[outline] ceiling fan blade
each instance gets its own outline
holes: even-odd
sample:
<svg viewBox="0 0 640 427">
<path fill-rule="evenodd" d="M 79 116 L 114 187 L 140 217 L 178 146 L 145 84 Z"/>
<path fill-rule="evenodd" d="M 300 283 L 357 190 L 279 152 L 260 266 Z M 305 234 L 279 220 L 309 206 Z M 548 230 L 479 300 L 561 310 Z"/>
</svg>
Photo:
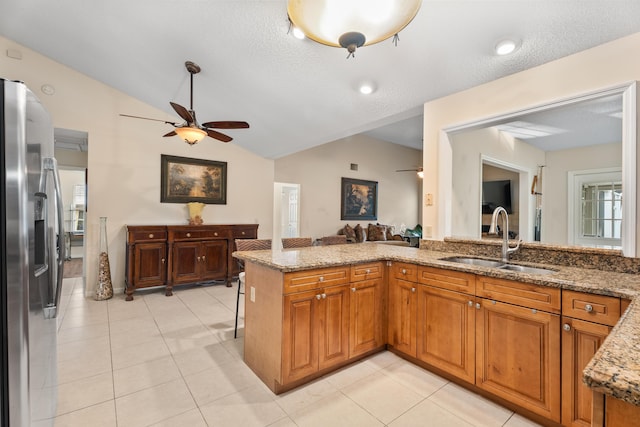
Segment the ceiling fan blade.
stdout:
<svg viewBox="0 0 640 427">
<path fill-rule="evenodd" d="M 174 131 L 170 131 L 172 132 L 168 132 L 167 134 L 163 135 L 163 137 L 169 137 L 177 135 L 178 134 Z"/>
<path fill-rule="evenodd" d="M 209 137 L 219 140 L 223 142 L 230 142 L 233 138 L 221 133 L 214 130 L 208 129 L 204 129 L 207 133 Z"/>
<path fill-rule="evenodd" d="M 193 123 L 194 121 L 193 117 L 192 116 L 186 108 L 178 104 L 171 102 L 170 103 L 170 104 L 179 116 L 183 119 L 188 123 Z"/>
<path fill-rule="evenodd" d="M 203 127 L 209 128 L 230 129 L 235 129 L 248 128 L 250 127 L 248 123 L 243 121 L 214 121 L 210 122 L 203 123 Z"/>
<path fill-rule="evenodd" d="M 148 120 L 153 121 L 164 122 L 162 123 L 170 124 L 174 126 L 178 126 L 177 125 L 176 123 L 158 119 L 149 118 L 138 116 L 124 114 L 120 114 L 120 116 L 128 117 L 133 118 Z"/>
</svg>

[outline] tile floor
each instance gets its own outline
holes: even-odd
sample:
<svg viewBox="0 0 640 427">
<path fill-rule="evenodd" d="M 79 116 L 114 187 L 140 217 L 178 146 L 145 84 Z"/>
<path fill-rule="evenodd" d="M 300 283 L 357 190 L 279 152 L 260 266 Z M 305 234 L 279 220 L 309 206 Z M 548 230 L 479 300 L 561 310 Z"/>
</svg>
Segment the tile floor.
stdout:
<svg viewBox="0 0 640 427">
<path fill-rule="evenodd" d="M 129 427 L 146 426 L 271 426 L 276 427 L 305 426 L 448 426 L 500 426 L 517 427 L 538 425 L 405 361 L 389 352 L 380 353 L 288 393 L 275 397 L 242 361 L 243 338 L 233 339 L 236 289 L 219 285 L 175 289 L 173 297 L 166 297 L 159 289 L 136 294 L 134 302 L 126 302 L 121 294 L 108 301 L 99 302 L 84 298 L 81 278 L 65 279 L 59 326 L 58 364 L 59 368 L 58 413 L 55 426 Z"/>
</svg>

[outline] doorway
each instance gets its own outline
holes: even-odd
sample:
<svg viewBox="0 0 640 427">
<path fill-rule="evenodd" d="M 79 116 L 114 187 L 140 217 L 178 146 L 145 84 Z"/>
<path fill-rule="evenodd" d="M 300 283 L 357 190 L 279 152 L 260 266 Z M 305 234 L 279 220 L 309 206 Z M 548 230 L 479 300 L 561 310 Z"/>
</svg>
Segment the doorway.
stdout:
<svg viewBox="0 0 640 427">
<path fill-rule="evenodd" d="M 300 184 L 286 183 L 274 183 L 274 208 L 273 241 L 274 247 L 279 247 L 282 238 L 295 237 L 300 237 Z"/>
</svg>

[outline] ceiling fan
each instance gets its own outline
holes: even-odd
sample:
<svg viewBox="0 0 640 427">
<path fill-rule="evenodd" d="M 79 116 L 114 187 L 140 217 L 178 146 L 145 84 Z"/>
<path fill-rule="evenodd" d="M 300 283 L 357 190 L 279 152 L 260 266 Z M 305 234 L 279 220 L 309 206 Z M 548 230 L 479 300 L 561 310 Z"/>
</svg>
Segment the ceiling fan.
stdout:
<svg viewBox="0 0 640 427">
<path fill-rule="evenodd" d="M 194 145 L 206 136 L 216 139 L 223 142 L 229 142 L 234 138 L 212 129 L 236 129 L 249 128 L 249 123 L 242 121 L 216 121 L 206 122 L 201 125 L 197 121 L 195 112 L 193 109 L 193 75 L 198 73 L 202 70 L 198 65 L 190 61 L 186 61 L 185 66 L 190 75 L 190 106 L 189 110 L 179 104 L 172 102 L 169 103 L 175 111 L 185 122 L 180 124 L 174 122 L 124 114 L 120 114 L 121 116 L 162 122 L 174 126 L 174 130 L 164 135 L 164 137 L 179 136 L 189 145 Z"/>
<path fill-rule="evenodd" d="M 396 170 L 396 172 L 403 172 L 407 171 L 416 172 L 419 177 L 422 178 L 423 178 L 423 169 L 422 167 L 419 167 L 412 169 Z"/>
</svg>

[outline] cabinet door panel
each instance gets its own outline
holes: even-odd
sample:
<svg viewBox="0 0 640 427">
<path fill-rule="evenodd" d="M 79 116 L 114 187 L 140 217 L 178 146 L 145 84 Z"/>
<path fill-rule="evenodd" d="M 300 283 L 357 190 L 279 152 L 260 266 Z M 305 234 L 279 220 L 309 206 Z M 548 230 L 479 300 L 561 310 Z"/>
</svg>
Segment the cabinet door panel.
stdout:
<svg viewBox="0 0 640 427">
<path fill-rule="evenodd" d="M 200 263 L 201 273 L 201 280 L 209 280 L 222 279 L 226 278 L 227 270 L 227 240 L 214 240 L 210 241 L 202 242 Z"/>
<path fill-rule="evenodd" d="M 319 369 L 323 369 L 347 360 L 349 355 L 348 351 L 349 339 L 349 287 L 346 285 L 337 287 L 325 288 L 322 294 L 322 299 L 318 301 L 320 308 L 318 319 L 319 357 Z"/>
<path fill-rule="evenodd" d="M 473 297 L 456 292 L 448 291 L 422 285 L 419 287 L 418 302 L 418 326 L 417 357 L 426 362 L 471 383 L 475 381 L 475 312 Z"/>
<path fill-rule="evenodd" d="M 379 347 L 383 345 L 382 326 L 382 314 L 383 292 L 382 279 L 373 279 L 352 284 L 350 296 L 350 320 L 349 325 L 350 331 L 349 336 L 350 340 L 349 351 L 350 357 L 354 357 Z"/>
<path fill-rule="evenodd" d="M 476 385 L 486 390 L 556 422 L 560 422 L 560 316 L 527 308 L 481 299 L 481 309 L 476 311 Z"/>
<path fill-rule="evenodd" d="M 313 373 L 318 370 L 318 349 L 317 344 L 318 338 L 316 322 L 317 314 L 317 300 L 316 296 L 320 294 L 319 290 L 285 296 L 284 301 L 283 344 L 282 364 L 283 370 L 283 384 L 302 378 Z"/>
<path fill-rule="evenodd" d="M 198 260 L 200 249 L 200 242 L 180 242 L 174 244 L 173 248 L 172 271 L 172 275 L 173 283 L 184 283 L 197 282 L 200 280 L 199 265 L 200 264 Z"/>
<path fill-rule="evenodd" d="M 416 358 L 416 322 L 417 310 L 416 283 L 390 277 L 389 280 L 389 341 L 396 349 Z"/>
<path fill-rule="evenodd" d="M 582 372 L 610 332 L 611 328 L 607 326 L 565 317 L 561 321 L 568 328 L 563 329 L 562 338 L 562 423 L 566 426 L 576 427 L 580 426 L 585 427 L 591 426 L 592 413 L 593 391 L 582 382 Z"/>
<path fill-rule="evenodd" d="M 152 286 L 158 286 L 166 284 L 166 243 L 143 243 L 135 246 L 134 284 L 138 288 Z"/>
</svg>

